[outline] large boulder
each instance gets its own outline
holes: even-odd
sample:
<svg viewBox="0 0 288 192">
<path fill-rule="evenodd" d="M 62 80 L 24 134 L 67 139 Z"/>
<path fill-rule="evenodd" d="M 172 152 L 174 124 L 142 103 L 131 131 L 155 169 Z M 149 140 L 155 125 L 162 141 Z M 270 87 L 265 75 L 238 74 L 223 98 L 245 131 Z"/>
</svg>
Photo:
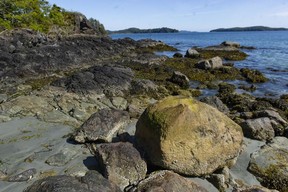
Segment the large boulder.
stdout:
<svg viewBox="0 0 288 192">
<path fill-rule="evenodd" d="M 99 166 L 104 177 L 113 182 L 117 184 L 122 190 L 126 187 L 137 183 L 141 180 L 144 179 L 147 171 L 147 166 L 145 161 L 141 157 L 139 152 L 135 149 L 131 143 L 125 142 L 119 142 L 117 143 L 112 143 L 104 144 L 92 145 L 92 150 L 99 162 Z"/>
<path fill-rule="evenodd" d="M 272 142 L 262 147 L 257 151 L 252 154 L 248 170 L 254 174 L 260 180 L 261 184 L 266 187 L 276 189 L 280 191 L 288 191 L 288 139 L 284 137 L 275 137 Z"/>
<path fill-rule="evenodd" d="M 108 110 L 110 109 L 103 109 L 91 115 L 91 117 L 85 122 L 82 125 L 76 132 L 74 135 L 74 140 L 80 143 L 91 142 L 97 142 L 102 141 L 107 142 L 111 142 L 112 140 L 123 127 L 129 123 L 130 117 L 127 111 L 125 111 L 114 109 Z"/>
<path fill-rule="evenodd" d="M 182 174 L 197 176 L 210 174 L 217 169 L 222 168 L 227 165 L 231 165 L 233 159 L 237 157 L 241 148 L 243 138 L 243 134 L 240 126 L 235 123 L 225 115 L 214 108 L 208 105 L 188 97 L 183 97 L 179 96 L 175 97 L 170 96 L 148 107 L 138 120 L 136 127 L 135 139 L 139 149 L 143 150 L 150 162 L 158 166 L 169 169 Z"/>
<path fill-rule="evenodd" d="M 147 178 L 139 183 L 136 191 L 140 192 L 145 191 L 159 191 L 172 192 L 176 191 L 187 192 L 195 191 L 200 192 L 206 192 L 208 191 L 204 188 L 198 185 L 191 180 L 181 176 L 171 171 L 163 170 L 164 171 L 159 171 L 151 173 L 148 178 Z"/>
<path fill-rule="evenodd" d="M 211 59 L 199 61 L 196 65 L 197 68 L 204 69 L 212 69 L 219 68 L 223 67 L 223 63 L 221 58 L 217 56 L 212 58 Z"/>
</svg>

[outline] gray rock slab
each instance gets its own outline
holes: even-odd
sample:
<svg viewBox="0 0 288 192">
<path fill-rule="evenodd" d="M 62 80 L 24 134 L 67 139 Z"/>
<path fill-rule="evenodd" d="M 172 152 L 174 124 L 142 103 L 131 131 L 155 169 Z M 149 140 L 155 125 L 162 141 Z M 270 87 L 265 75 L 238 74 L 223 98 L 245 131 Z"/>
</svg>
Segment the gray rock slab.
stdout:
<svg viewBox="0 0 288 192">
<path fill-rule="evenodd" d="M 147 167 L 146 163 L 142 158 L 140 154 L 133 146 L 133 144 L 126 142 L 119 142 L 117 143 L 111 143 L 95 145 L 92 146 L 95 155 L 99 162 L 99 166 L 102 174 L 109 180 L 117 184 L 123 191 L 125 187 L 138 183 L 140 180 L 144 179 L 147 171 Z"/>
<path fill-rule="evenodd" d="M 110 109 L 102 109 L 90 116 L 90 118 L 85 122 L 83 124 L 74 134 L 74 140 L 80 143 L 102 141 L 107 142 L 111 142 L 113 138 L 117 135 L 117 133 L 129 123 L 130 117 L 128 113 L 128 112 L 120 110 L 114 109 L 108 110 Z"/>
</svg>

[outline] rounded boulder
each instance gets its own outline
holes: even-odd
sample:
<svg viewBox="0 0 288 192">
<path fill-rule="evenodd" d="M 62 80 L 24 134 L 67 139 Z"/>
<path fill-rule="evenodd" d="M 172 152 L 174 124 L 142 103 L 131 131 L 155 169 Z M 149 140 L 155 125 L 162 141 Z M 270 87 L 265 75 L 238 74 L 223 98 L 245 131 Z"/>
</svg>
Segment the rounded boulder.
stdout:
<svg viewBox="0 0 288 192">
<path fill-rule="evenodd" d="M 154 104 L 149 106 L 137 121 L 135 137 L 137 147 L 142 150 L 147 159 L 153 164 L 176 172 L 182 174 L 194 176 L 200 176 L 210 174 L 216 170 L 225 166 L 230 166 L 238 156 L 240 151 L 243 139 L 243 135 L 241 127 L 234 122 L 225 115 L 212 107 L 189 97 L 176 96 L 172 96 L 163 99 Z"/>
</svg>

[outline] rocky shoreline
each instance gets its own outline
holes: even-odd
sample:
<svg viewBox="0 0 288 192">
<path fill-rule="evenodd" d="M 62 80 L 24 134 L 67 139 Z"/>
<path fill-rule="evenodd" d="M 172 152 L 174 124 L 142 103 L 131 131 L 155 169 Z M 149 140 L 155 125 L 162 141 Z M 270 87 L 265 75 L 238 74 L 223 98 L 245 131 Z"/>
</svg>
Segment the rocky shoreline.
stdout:
<svg viewBox="0 0 288 192">
<path fill-rule="evenodd" d="M 250 91 L 257 89 L 257 84 L 269 81 L 261 72 L 245 68 L 241 69 L 235 68 L 231 62 L 238 60 L 244 60 L 247 56 L 239 44 L 231 42 L 205 48 L 190 48 L 184 56 L 178 53 L 172 58 L 155 55 L 154 51 L 176 50 L 162 42 L 151 40 L 143 40 L 135 41 L 129 38 L 116 40 L 84 34 L 77 34 L 64 37 L 49 36 L 26 29 L 0 33 L 0 152 L 0 188 L 4 192 L 25 191 L 29 192 L 50 191 L 213 191 L 288 191 L 288 143 L 288 96 L 284 95 L 277 99 L 255 97 L 246 93 L 240 94 L 236 92 L 236 86 L 224 81 L 229 80 L 245 80 L 253 85 L 239 88 Z M 201 96 L 201 89 L 210 89 L 218 93 L 214 96 Z M 195 89 L 191 88 L 191 81 L 197 81 L 199 86 Z"/>
</svg>

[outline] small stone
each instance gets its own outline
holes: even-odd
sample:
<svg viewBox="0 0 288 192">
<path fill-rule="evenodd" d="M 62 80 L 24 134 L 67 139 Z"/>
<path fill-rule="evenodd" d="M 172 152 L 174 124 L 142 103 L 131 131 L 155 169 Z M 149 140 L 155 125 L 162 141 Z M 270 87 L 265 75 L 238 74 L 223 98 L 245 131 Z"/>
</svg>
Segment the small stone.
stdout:
<svg viewBox="0 0 288 192">
<path fill-rule="evenodd" d="M 4 180 L 7 176 L 7 174 L 0 170 L 0 180 Z"/>
<path fill-rule="evenodd" d="M 175 53 L 173 56 L 173 58 L 182 58 L 184 56 L 180 53 Z"/>
<path fill-rule="evenodd" d="M 31 168 L 33 169 L 29 169 L 25 171 L 14 176 L 9 177 L 7 180 L 7 181 L 12 182 L 22 182 L 27 181 L 33 178 L 33 177 L 37 172 L 35 168 Z"/>
<path fill-rule="evenodd" d="M 113 106 L 117 109 L 124 110 L 127 108 L 127 102 L 128 104 L 127 100 L 122 97 L 112 97 L 112 102 Z"/>
<path fill-rule="evenodd" d="M 185 57 L 192 58 L 198 58 L 200 55 L 198 51 L 192 48 L 189 48 L 186 52 Z"/>
<path fill-rule="evenodd" d="M 197 68 L 202 69 L 212 69 L 219 68 L 223 67 L 222 59 L 218 56 L 216 57 L 214 57 L 210 59 L 206 60 L 199 61 L 196 65 Z"/>
</svg>

